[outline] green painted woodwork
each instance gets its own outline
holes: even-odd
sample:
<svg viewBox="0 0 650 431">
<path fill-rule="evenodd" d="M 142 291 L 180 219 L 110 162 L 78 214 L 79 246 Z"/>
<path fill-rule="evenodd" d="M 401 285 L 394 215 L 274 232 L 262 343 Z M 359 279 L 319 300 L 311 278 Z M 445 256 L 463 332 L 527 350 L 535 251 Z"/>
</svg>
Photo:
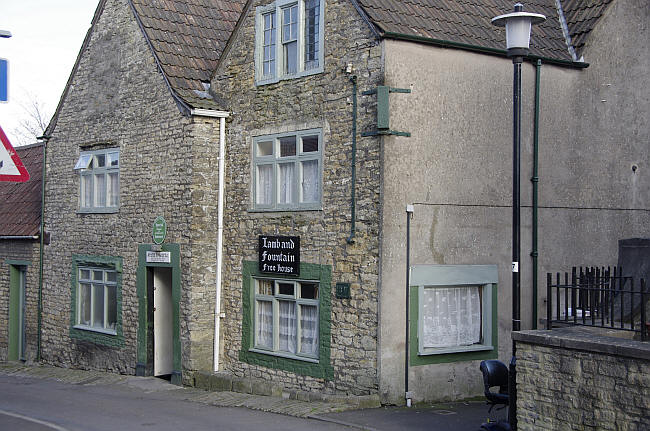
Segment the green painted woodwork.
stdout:
<svg viewBox="0 0 650 431">
<path fill-rule="evenodd" d="M 70 337 L 79 340 L 88 341 L 100 345 L 111 347 L 120 348 L 124 346 L 123 326 L 122 317 L 122 263 L 123 261 L 121 257 L 109 256 L 73 255 L 71 269 L 71 302 L 70 325 Z M 75 328 L 76 317 L 77 313 L 77 297 L 79 266 L 88 266 L 115 270 L 117 274 L 117 287 L 116 291 L 117 301 L 117 311 L 116 334 L 109 334 L 85 329 Z"/>
<path fill-rule="evenodd" d="M 498 291 L 497 284 L 492 284 L 492 350 L 449 353 L 434 355 L 418 355 L 418 332 L 419 310 L 419 286 L 411 286 L 409 293 L 410 306 L 409 327 L 409 365 L 416 366 L 454 362 L 478 360 L 497 359 L 498 355 L 498 320 L 497 315 Z"/>
<path fill-rule="evenodd" d="M 10 280 L 9 315 L 9 335 L 8 360 L 19 360 L 20 353 L 19 351 L 21 330 L 20 332 L 21 318 L 21 282 L 22 272 L 18 266 L 10 265 Z"/>
<path fill-rule="evenodd" d="M 389 121 L 389 87 L 385 86 L 377 86 L 377 130 L 384 130 L 390 128 Z"/>
<path fill-rule="evenodd" d="M 243 261 L 242 318 L 242 348 L 239 355 L 241 361 L 270 368 L 279 369 L 303 375 L 330 380 L 334 380 L 334 370 L 330 363 L 331 351 L 331 266 L 306 263 L 300 263 L 300 277 L 293 277 L 302 280 L 315 280 L 320 282 L 319 327 L 319 338 L 320 342 L 318 363 L 309 362 L 250 351 L 254 338 L 254 288 L 253 277 L 269 276 L 258 271 L 258 263 L 254 261 Z"/>
<path fill-rule="evenodd" d="M 147 347 L 153 343 L 147 331 L 149 323 L 147 311 L 149 301 L 154 299 L 147 296 L 147 269 L 157 267 L 167 267 L 172 269 L 172 303 L 173 335 L 173 365 L 172 384 L 182 385 L 182 372 L 180 330 L 180 307 L 181 285 L 180 250 L 180 244 L 162 244 L 159 251 L 170 252 L 171 256 L 170 263 L 146 263 L 146 251 L 152 251 L 152 244 L 139 244 L 138 249 L 138 262 L 136 286 L 138 301 L 138 317 L 136 369 L 136 375 L 145 375 L 146 364 L 154 359 L 148 357 L 149 351 Z"/>
</svg>

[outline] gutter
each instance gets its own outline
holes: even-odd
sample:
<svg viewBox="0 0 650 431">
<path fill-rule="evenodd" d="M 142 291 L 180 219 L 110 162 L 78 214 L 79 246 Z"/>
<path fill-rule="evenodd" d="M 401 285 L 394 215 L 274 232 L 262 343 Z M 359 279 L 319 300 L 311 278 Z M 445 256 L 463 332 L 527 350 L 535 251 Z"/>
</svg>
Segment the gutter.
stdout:
<svg viewBox="0 0 650 431">
<path fill-rule="evenodd" d="M 437 39 L 420 36 L 391 32 L 384 32 L 382 35 L 383 38 L 387 38 L 428 44 L 448 48 L 461 49 L 486 54 L 507 57 L 507 50 L 486 47 L 475 45 Z M 589 63 L 584 62 L 556 59 L 540 56 L 530 55 L 524 58 L 533 61 L 542 60 L 546 63 L 553 64 L 581 69 L 589 67 Z"/>
<path fill-rule="evenodd" d="M 0 240 L 35 240 L 39 239 L 39 235 L 29 236 L 13 236 L 8 235 L 4 236 L 0 236 Z"/>
<path fill-rule="evenodd" d="M 220 333 L 220 319 L 226 316 L 221 311 L 222 270 L 223 262 L 223 212 L 224 214 L 225 174 L 226 137 L 225 128 L 225 120 L 231 115 L 227 112 L 202 109 L 193 109 L 189 112 L 194 116 L 200 116 L 214 118 L 219 118 L 219 133 L 220 131 L 219 144 L 218 181 L 219 185 L 218 196 L 217 235 L 216 288 L 214 322 L 213 366 L 213 372 L 219 371 Z"/>
</svg>

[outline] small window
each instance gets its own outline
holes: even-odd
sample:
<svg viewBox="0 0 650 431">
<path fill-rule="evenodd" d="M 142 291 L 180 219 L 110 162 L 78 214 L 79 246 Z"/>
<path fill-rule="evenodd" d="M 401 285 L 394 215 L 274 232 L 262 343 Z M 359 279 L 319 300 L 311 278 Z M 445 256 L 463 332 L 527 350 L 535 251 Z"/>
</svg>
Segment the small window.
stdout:
<svg viewBox="0 0 650 431">
<path fill-rule="evenodd" d="M 321 200 L 322 140 L 320 131 L 311 130 L 288 134 L 274 135 L 254 138 L 254 153 L 253 168 L 254 181 L 253 194 L 254 209 L 265 210 L 286 210 L 319 209 Z"/>
<path fill-rule="evenodd" d="M 255 283 L 256 287 L 254 323 L 255 327 L 255 349 L 268 353 L 298 359 L 317 359 L 319 354 L 319 316 L 318 283 L 282 280 L 256 279 Z"/>
<path fill-rule="evenodd" d="M 77 288 L 75 328 L 102 332 L 112 334 L 116 334 L 117 314 L 117 274 L 115 270 L 111 270 L 100 268 L 90 268 L 78 267 L 78 284 Z"/>
<path fill-rule="evenodd" d="M 79 171 L 80 183 L 79 208 L 81 212 L 112 212 L 117 211 L 119 204 L 119 151 L 113 149 L 89 152 L 85 152 L 81 154 L 74 168 Z"/>
<path fill-rule="evenodd" d="M 324 0 L 278 0 L 270 5 L 258 7 L 256 17 L 256 60 L 257 80 L 258 84 L 266 84 L 276 82 L 280 79 L 292 78 L 323 72 L 323 24 Z"/>
</svg>

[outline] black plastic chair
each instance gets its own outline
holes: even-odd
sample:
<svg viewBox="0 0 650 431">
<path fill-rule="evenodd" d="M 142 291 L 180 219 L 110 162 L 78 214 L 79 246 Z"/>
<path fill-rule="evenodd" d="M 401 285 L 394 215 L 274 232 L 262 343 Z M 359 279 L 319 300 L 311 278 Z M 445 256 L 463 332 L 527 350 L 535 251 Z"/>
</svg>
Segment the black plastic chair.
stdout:
<svg viewBox="0 0 650 431">
<path fill-rule="evenodd" d="M 508 384 L 509 378 L 509 374 L 507 366 L 503 362 L 496 360 L 485 360 L 480 363 L 480 370 L 483 374 L 484 388 L 484 393 L 490 407 L 489 414 L 495 406 L 499 410 L 508 406 L 509 402 Z M 510 430 L 509 424 L 505 421 L 499 421 L 497 422 L 485 423 L 481 425 L 481 430 Z M 493 392 L 491 388 L 499 386 L 498 392 Z"/>
</svg>

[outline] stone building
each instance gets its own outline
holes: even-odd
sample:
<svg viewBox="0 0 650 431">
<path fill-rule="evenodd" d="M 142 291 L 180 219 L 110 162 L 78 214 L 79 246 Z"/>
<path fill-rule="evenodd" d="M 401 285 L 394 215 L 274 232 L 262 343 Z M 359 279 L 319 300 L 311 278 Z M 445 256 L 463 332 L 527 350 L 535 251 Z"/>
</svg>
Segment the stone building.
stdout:
<svg viewBox="0 0 650 431">
<path fill-rule="evenodd" d="M 0 182 L 0 360 L 21 360 L 31 362 L 37 360 L 38 354 L 39 321 L 38 308 L 40 286 L 41 214 L 42 191 L 43 143 L 17 147 L 15 151 L 29 174 L 29 180 L 25 182 Z"/>
<path fill-rule="evenodd" d="M 455 399 L 481 394 L 480 359 L 510 356 L 511 96 L 511 66 L 503 48 L 503 33 L 490 25 L 490 18 L 512 8 L 508 2 L 450 2 L 374 0 L 282 0 L 155 2 L 140 0 L 102 0 L 49 132 L 45 222 L 53 238 L 45 253 L 43 357 L 48 362 L 127 373 L 172 375 L 172 380 L 192 384 L 209 377 L 251 391 L 262 382 L 292 393 L 340 396 L 368 396 L 389 403 L 404 402 L 405 376 L 414 400 Z M 648 87 L 644 20 L 649 12 L 638 0 L 616 0 L 591 2 L 539 0 L 527 6 L 550 17 L 533 32 L 530 62 L 524 63 L 523 176 L 541 185 L 539 193 L 523 189 L 523 247 L 535 257 L 521 262 L 525 327 L 536 325 L 532 317 L 545 295 L 531 293 L 545 271 L 583 262 L 614 262 L 618 238 L 648 235 L 647 123 L 648 97 L 635 89 Z M 412 205 L 409 366 L 405 367 L 407 205 Z M 607 37 L 615 27 L 630 20 L 642 31 L 625 40 Z"/>
</svg>

